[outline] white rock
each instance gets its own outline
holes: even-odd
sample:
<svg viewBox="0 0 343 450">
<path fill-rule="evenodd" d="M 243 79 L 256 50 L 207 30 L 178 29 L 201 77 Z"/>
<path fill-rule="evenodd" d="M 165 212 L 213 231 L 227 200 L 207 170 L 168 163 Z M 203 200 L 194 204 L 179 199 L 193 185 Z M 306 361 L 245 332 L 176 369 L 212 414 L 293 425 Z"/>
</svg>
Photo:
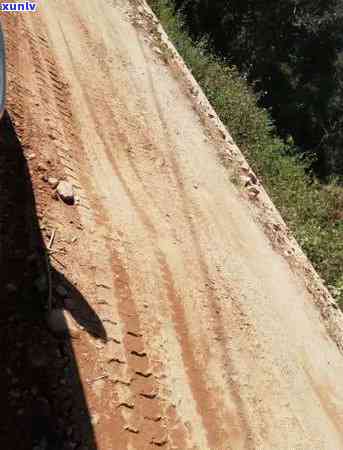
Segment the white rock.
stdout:
<svg viewBox="0 0 343 450">
<path fill-rule="evenodd" d="M 55 189 L 58 185 L 59 184 L 59 180 L 58 179 L 53 177 L 49 177 L 48 180 L 49 185 L 53 188 Z"/>
<path fill-rule="evenodd" d="M 97 426 L 100 420 L 100 418 L 98 414 L 93 414 L 91 419 L 92 425 L 96 426 L 96 424 Z"/>
<path fill-rule="evenodd" d="M 250 197 L 251 198 L 256 198 L 260 193 L 260 189 L 255 186 L 251 186 L 247 188 L 248 192 L 248 193 Z"/>
<path fill-rule="evenodd" d="M 47 316 L 47 323 L 50 330 L 56 335 L 60 337 L 70 337 L 74 339 L 79 338 L 81 331 L 72 316 L 67 310 L 63 309 L 53 309 Z"/>
<path fill-rule="evenodd" d="M 243 172 L 248 174 L 250 171 L 251 170 L 248 164 L 247 163 L 243 163 L 240 168 L 241 168 L 241 169 Z"/>
<path fill-rule="evenodd" d="M 156 53 L 160 55 L 163 55 L 163 53 L 161 49 L 156 46 L 154 48 L 153 46 L 153 51 Z"/>
<path fill-rule="evenodd" d="M 65 181 L 60 181 L 57 187 L 57 192 L 60 197 L 65 203 L 70 205 L 74 204 L 75 199 L 74 194 L 73 186 L 69 182 Z"/>
</svg>

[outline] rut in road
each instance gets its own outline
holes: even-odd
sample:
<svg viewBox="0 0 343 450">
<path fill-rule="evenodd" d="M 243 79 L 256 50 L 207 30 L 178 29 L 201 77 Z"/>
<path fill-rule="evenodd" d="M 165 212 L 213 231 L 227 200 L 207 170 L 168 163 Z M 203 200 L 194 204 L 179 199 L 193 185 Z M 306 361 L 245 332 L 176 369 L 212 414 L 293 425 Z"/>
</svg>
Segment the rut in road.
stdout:
<svg viewBox="0 0 343 450">
<path fill-rule="evenodd" d="M 53 274 L 54 308 L 66 308 L 73 317 L 68 340 L 57 339 L 47 330 L 43 317 L 36 318 L 32 326 L 25 313 L 10 312 L 14 325 L 6 331 L 10 348 L 20 334 L 19 360 L 25 361 L 20 369 L 9 356 L 9 372 L 3 372 L 3 387 L 21 374 L 21 380 L 11 395 L 20 400 L 8 402 L 9 418 L 4 427 L 4 448 L 28 448 L 53 442 L 60 448 L 117 449 L 275 449 L 304 448 L 336 449 L 342 447 L 342 431 L 339 418 L 343 410 L 343 389 L 336 380 L 343 372 L 343 359 L 328 333 L 302 278 L 272 246 L 255 219 L 245 196 L 233 185 L 220 157 L 226 143 L 216 127 L 209 124 L 199 112 L 196 96 L 189 96 L 180 71 L 158 40 L 158 25 L 142 1 L 51 1 L 40 4 L 36 15 L 13 15 L 4 17 L 8 51 L 9 92 L 4 134 L 15 141 L 17 160 L 3 162 L 4 166 L 26 176 L 17 197 L 14 184 L 5 176 L 0 201 L 11 204 L 1 235 L 11 237 L 11 250 L 0 249 L 1 261 L 10 267 L 11 253 L 16 253 L 19 259 L 2 281 L 9 286 L 8 303 L 14 302 L 21 272 L 25 274 L 24 292 L 44 270 L 44 254 L 53 230 L 57 233 L 50 259 Z M 74 187 L 77 203 L 72 207 L 64 205 L 49 184 L 49 177 L 68 180 Z M 32 347 L 44 356 L 35 381 L 26 354 Z M 14 239 L 18 228 L 12 230 L 10 225 L 14 220 L 30 239 Z M 34 252 L 39 261 L 34 270 L 29 263 Z M 29 205 L 21 214 L 15 202 Z M 15 433 L 19 422 L 26 439 Z M 8 140 L 0 144 L 8 152 Z M 18 32 L 23 45 L 17 45 Z"/>
<path fill-rule="evenodd" d="M 91 269 L 95 266 L 94 284 L 98 307 L 107 338 L 107 345 L 99 359 L 105 366 L 106 379 L 109 386 L 99 409 L 112 412 L 107 425 L 108 429 L 125 431 L 120 442 L 126 449 L 132 435 L 137 446 L 144 449 L 146 445 L 164 447 L 168 441 L 165 429 L 166 411 L 159 398 L 159 391 L 151 369 L 151 363 L 144 347 L 144 339 L 140 327 L 139 315 L 129 294 L 128 279 L 119 257 L 110 249 L 103 234 L 109 233 L 107 227 L 101 226 L 98 218 L 89 213 L 91 208 L 85 195 L 79 191 L 79 209 L 82 213 L 71 221 L 79 228 L 96 226 L 97 233 L 92 237 L 96 250 L 86 263 Z M 55 162 L 49 161 L 50 169 L 54 166 L 60 166 L 73 182 L 74 188 L 80 186 L 79 176 L 80 172 L 79 164 L 74 155 L 65 150 L 79 147 L 80 143 L 76 138 L 77 128 L 73 126 L 71 109 L 68 103 L 69 94 L 67 84 L 60 75 L 56 62 L 49 48 L 48 37 L 40 21 L 36 20 L 34 24 L 29 24 L 22 20 L 14 18 L 7 23 L 9 72 L 15 81 L 10 84 L 9 108 L 18 125 L 17 131 L 28 155 L 51 140 L 57 153 Z M 18 56 L 18 46 L 12 44 L 11 36 L 15 36 L 15 30 L 19 25 L 24 32 L 28 46 Z M 26 116 L 24 108 L 28 99 L 35 102 L 35 106 L 44 107 L 45 113 L 39 119 L 39 111 L 35 111 L 36 117 Z M 117 307 L 118 316 L 112 309 L 114 285 L 120 302 Z M 32 68 L 32 82 L 30 91 L 26 89 L 28 77 L 27 68 L 30 64 Z M 106 253 L 114 267 L 109 267 L 106 274 L 102 269 Z M 112 431 L 105 439 L 113 445 L 117 442 L 117 435 Z M 38 215 L 43 216 L 49 208 L 42 198 L 42 203 L 36 203 L 44 208 Z M 23 61 L 24 51 L 31 61 Z M 15 433 L 7 430 L 9 439 Z M 22 448 L 28 448 L 29 444 L 25 441 Z M 12 90 L 17 93 L 14 99 L 11 94 Z M 45 154 L 44 157 L 49 159 L 52 154 Z M 67 436 L 67 440 L 72 440 L 72 436 Z M 23 73 L 17 70 L 22 67 Z M 24 123 L 25 118 L 30 124 Z M 31 424 L 26 424 L 29 430 Z"/>
</svg>

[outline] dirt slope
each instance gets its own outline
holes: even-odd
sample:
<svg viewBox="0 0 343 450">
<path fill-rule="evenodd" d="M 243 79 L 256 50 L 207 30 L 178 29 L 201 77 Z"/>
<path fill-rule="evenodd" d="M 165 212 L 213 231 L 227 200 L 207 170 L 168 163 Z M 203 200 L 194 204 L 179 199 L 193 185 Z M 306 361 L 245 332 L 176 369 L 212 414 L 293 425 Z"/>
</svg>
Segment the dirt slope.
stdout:
<svg viewBox="0 0 343 450">
<path fill-rule="evenodd" d="M 109 450 L 162 448 L 208 450 L 271 449 L 343 449 L 343 359 L 335 343 L 330 338 L 318 308 L 301 278 L 275 250 L 254 218 L 246 198 L 238 192 L 220 158 L 221 145 L 213 130 L 205 126 L 185 88 L 156 46 L 152 25 L 134 2 L 119 0 L 51 0 L 39 3 L 38 14 L 3 17 L 8 43 L 9 85 L 8 109 L 27 160 L 43 237 L 47 243 L 52 230 L 56 229 L 54 271 L 68 281 L 67 293 L 56 292 L 55 297 L 69 297 L 66 303 L 75 315 L 85 301 L 94 315 L 78 320 L 82 327 L 71 333 L 73 361 L 68 368 L 79 379 L 85 408 L 79 416 L 72 383 L 68 395 L 74 409 L 64 420 L 73 430 L 62 435 L 64 448 Z M 52 199 L 53 192 L 44 180 L 47 175 L 66 178 L 74 184 L 78 204 L 72 208 Z M 60 394 L 55 390 L 45 394 L 49 399 Z"/>
</svg>

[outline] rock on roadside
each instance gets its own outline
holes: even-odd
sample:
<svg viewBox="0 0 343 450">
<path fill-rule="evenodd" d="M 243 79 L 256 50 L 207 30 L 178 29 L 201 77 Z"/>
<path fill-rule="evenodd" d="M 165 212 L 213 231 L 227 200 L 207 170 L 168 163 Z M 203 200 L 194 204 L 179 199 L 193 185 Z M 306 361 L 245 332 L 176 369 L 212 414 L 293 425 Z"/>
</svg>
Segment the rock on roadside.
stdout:
<svg viewBox="0 0 343 450">
<path fill-rule="evenodd" d="M 48 180 L 49 185 L 54 189 L 59 185 L 59 181 L 58 179 L 53 177 L 49 177 Z"/>
<path fill-rule="evenodd" d="M 60 181 L 57 187 L 57 192 L 59 196 L 65 203 L 69 205 L 73 205 L 75 201 L 75 198 L 73 186 L 69 182 L 65 181 Z"/>
<path fill-rule="evenodd" d="M 70 337 L 73 339 L 78 339 L 81 333 L 81 329 L 77 325 L 71 314 L 67 310 L 63 309 L 53 309 L 47 316 L 46 321 L 47 319 L 47 324 L 51 332 L 58 337 Z"/>
</svg>

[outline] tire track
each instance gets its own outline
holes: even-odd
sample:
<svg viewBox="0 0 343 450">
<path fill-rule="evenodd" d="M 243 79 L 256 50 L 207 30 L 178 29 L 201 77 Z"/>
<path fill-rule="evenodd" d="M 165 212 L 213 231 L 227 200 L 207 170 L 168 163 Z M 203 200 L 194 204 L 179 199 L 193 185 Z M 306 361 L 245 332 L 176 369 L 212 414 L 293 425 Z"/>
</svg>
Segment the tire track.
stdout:
<svg viewBox="0 0 343 450">
<path fill-rule="evenodd" d="M 123 379 L 127 381 L 126 385 L 119 382 L 123 391 L 122 409 L 129 409 L 129 415 L 126 410 L 127 431 L 133 440 L 144 446 L 147 442 L 155 442 L 154 437 L 145 441 L 137 425 L 139 421 L 139 412 L 137 418 L 137 411 L 143 411 L 146 407 L 145 403 L 151 404 L 156 403 L 158 390 L 150 386 L 152 374 L 150 371 L 139 319 L 132 294 L 128 296 L 127 291 L 130 287 L 130 281 L 127 274 L 123 274 L 123 265 L 115 252 L 112 257 L 115 262 L 115 274 L 121 273 L 123 278 L 127 278 L 123 288 L 115 277 L 115 288 L 122 300 L 119 308 L 122 322 L 126 330 L 123 342 L 125 350 L 121 357 L 114 357 L 113 363 L 120 366 L 138 366 L 133 370 L 135 381 L 133 385 L 125 372 Z M 71 157 L 63 151 L 67 147 L 73 148 L 80 145 L 73 136 L 74 132 L 72 122 L 72 117 L 69 94 L 66 83 L 60 78 L 58 66 L 49 52 L 49 38 L 43 31 L 40 23 L 35 22 L 34 33 L 25 24 L 24 28 L 33 61 L 34 71 L 40 95 L 44 102 L 44 107 L 54 119 L 52 124 L 49 120 L 46 132 L 59 150 L 58 154 L 63 162 L 64 170 L 73 178 L 80 170 L 80 164 L 75 168 L 68 165 L 71 161 Z M 193 390 L 194 399 L 200 402 L 198 409 L 199 414 L 203 417 L 204 423 L 209 435 L 214 434 L 209 432 L 213 427 L 213 418 L 208 415 L 208 409 L 215 417 L 215 407 L 208 400 L 205 380 L 201 377 L 201 371 L 191 350 L 191 340 L 187 333 L 187 320 L 175 287 L 165 255 L 161 252 L 157 252 L 155 256 L 171 309 L 173 311 L 176 330 L 183 352 L 184 365 L 190 378 L 190 385 Z M 119 124 L 115 122 L 111 108 L 104 102 L 103 108 L 105 123 L 105 129 L 114 131 L 102 132 L 103 123 L 99 122 L 97 115 L 91 110 L 93 121 L 100 135 L 106 149 L 108 157 L 130 201 L 147 231 L 152 243 L 158 235 L 156 230 L 148 217 L 138 204 L 135 197 L 121 172 L 115 159 L 110 141 L 115 142 L 118 138 L 115 134 L 115 130 L 119 131 L 120 138 L 126 146 L 130 144 L 125 135 L 120 131 Z M 154 426 L 160 423 L 158 412 L 162 407 L 158 405 L 152 408 L 157 413 L 149 415 L 150 421 Z M 130 157 L 130 164 L 139 182 L 143 185 L 138 169 Z M 133 398 L 138 395 L 139 400 L 137 408 L 132 408 L 132 390 L 134 386 Z M 99 199 L 94 198 L 92 209 L 87 199 L 87 207 L 94 210 L 99 203 Z M 85 95 L 88 105 L 94 104 L 94 100 L 85 91 Z M 166 445 L 166 438 L 156 439 L 156 445 Z M 97 95 L 101 98 L 105 98 L 106 94 L 99 91 Z M 217 444 L 216 440 L 208 443 L 213 447 Z M 218 423 L 220 418 L 215 418 L 214 422 Z M 89 217 L 89 227 L 93 220 Z M 128 306 L 129 297 L 129 311 L 124 311 Z M 92 51 L 97 52 L 99 45 Z M 138 347 L 131 347 L 135 342 Z M 78 73 L 76 65 L 73 70 Z M 82 30 L 86 32 L 85 27 L 81 26 Z M 160 430 L 156 435 L 162 435 Z M 69 48 L 71 61 L 72 53 Z M 129 416 L 135 417 L 132 421 Z M 99 214 L 105 218 L 104 213 Z M 183 214 L 187 217 L 187 211 Z M 113 90 L 113 86 L 108 87 Z"/>
<path fill-rule="evenodd" d="M 110 285 L 108 278 L 104 280 L 104 274 L 96 269 L 95 282 L 98 287 L 97 296 L 101 297 L 102 314 L 109 314 L 109 318 L 104 321 L 110 337 L 110 343 L 115 344 L 117 350 L 109 358 L 109 353 L 113 352 L 113 345 L 106 349 L 106 354 L 112 369 L 110 375 L 118 405 L 119 413 L 123 418 L 121 427 L 129 437 L 120 440 L 124 450 L 131 440 L 135 448 L 160 447 L 166 447 L 169 439 L 163 417 L 164 406 L 160 403 L 157 385 L 150 367 L 148 353 L 145 349 L 144 337 L 140 329 L 140 320 L 133 301 L 131 300 L 129 310 L 127 292 L 129 286 L 119 284 L 117 272 L 115 278 L 115 293 L 110 288 L 104 296 L 104 286 Z M 89 215 L 88 228 L 97 229 L 96 235 L 93 242 L 97 252 L 92 258 L 93 263 L 96 268 L 100 267 L 106 251 L 103 247 L 103 237 L 99 231 L 100 228 L 106 234 L 103 227 L 95 226 L 94 218 Z M 55 64 L 48 59 L 48 71 L 57 106 L 61 104 L 59 90 L 66 86 L 58 81 L 58 72 Z M 116 291 L 118 296 L 123 299 L 119 307 L 121 326 L 124 330 L 124 337 L 119 330 L 113 331 L 116 326 L 115 322 L 112 318 L 114 311 L 107 308 L 107 313 L 105 306 L 118 307 L 112 302 Z M 97 210 L 99 216 L 106 219 L 107 215 L 101 207 L 101 201 L 94 195 L 88 205 L 92 204 L 91 210 Z M 72 115 L 68 107 L 64 107 L 59 111 L 63 121 L 68 120 Z M 102 129 L 101 124 L 93 117 L 98 130 Z M 47 39 L 43 36 L 43 48 L 47 47 Z M 49 130 L 57 140 L 56 129 Z M 78 142 L 78 148 L 82 151 L 82 144 Z M 69 104 L 67 92 L 65 104 Z M 117 271 L 122 265 L 117 263 Z M 107 231 L 107 236 L 113 233 Z M 49 96 L 47 104 L 51 100 Z M 40 59 L 36 57 L 36 62 Z M 106 404 L 102 404 L 105 409 Z"/>
<path fill-rule="evenodd" d="M 206 383 L 195 359 L 190 352 L 191 344 L 190 338 L 185 339 L 185 331 L 186 327 L 185 314 L 180 312 L 181 304 L 177 297 L 175 287 L 170 284 L 171 271 L 168 267 L 166 258 L 160 251 L 156 256 L 162 276 L 171 308 L 174 312 L 175 324 L 179 320 L 184 326 L 177 329 L 184 354 L 184 365 L 188 368 L 187 373 L 191 380 L 190 385 L 193 389 L 193 396 L 196 401 L 203 401 L 198 408 L 198 412 L 203 419 L 205 427 L 208 431 L 208 436 L 213 436 L 214 440 L 208 444 L 215 449 L 222 442 L 228 442 L 230 435 L 218 437 L 213 424 L 218 424 L 223 420 L 216 416 L 216 408 L 214 404 L 209 406 L 209 398 L 207 394 Z M 158 235 L 150 220 L 138 204 L 133 193 L 126 181 L 113 154 L 113 143 L 119 140 L 125 149 L 130 145 L 127 136 L 120 131 L 120 127 L 113 115 L 111 108 L 107 106 L 107 102 L 102 100 L 102 118 L 101 123 L 95 112 L 90 108 L 90 113 L 95 124 L 97 131 L 106 150 L 106 154 L 120 181 L 129 200 L 144 226 L 154 238 L 149 238 L 153 242 Z M 204 284 L 208 284 L 209 275 L 197 240 L 193 242 L 197 250 L 199 263 L 204 277 Z M 180 177 L 176 172 L 176 161 L 173 161 L 174 169 L 174 180 L 179 187 L 179 198 L 185 203 L 187 196 L 181 197 L 185 193 L 180 182 Z M 184 206 L 184 217 L 189 224 L 190 235 L 194 236 L 195 228 L 189 219 L 189 207 Z M 87 39 L 87 46 L 98 59 L 100 44 L 95 44 Z M 88 37 L 90 33 L 79 17 L 74 18 L 80 25 L 82 32 Z M 104 99 L 108 98 L 103 86 L 97 89 L 97 97 Z M 93 105 L 97 102 L 84 90 L 84 95 L 88 105 Z M 233 429 L 237 429 L 236 419 L 232 417 L 225 418 L 227 422 L 235 423 Z M 212 317 L 214 323 L 219 322 L 214 311 Z M 107 70 L 104 63 L 100 57 L 99 65 Z M 223 325 L 219 324 L 220 329 L 217 333 L 223 335 Z M 160 118 L 163 125 L 163 119 L 158 103 L 157 108 L 160 114 Z M 209 288 L 208 294 L 213 300 L 213 293 Z M 109 85 L 107 90 L 114 91 L 113 86 Z M 137 177 L 138 170 L 133 167 L 133 171 Z M 171 143 L 170 137 L 166 136 L 166 142 Z M 74 72 L 78 73 L 77 67 L 74 63 Z M 69 48 L 71 61 L 73 60 L 72 53 Z M 206 412 L 211 410 L 211 418 Z M 244 425 L 240 425 L 240 429 L 244 429 Z M 171 285 L 174 293 L 171 295 Z M 238 404 L 241 399 L 237 396 Z M 81 78 L 78 83 L 83 84 Z M 241 418 L 245 417 L 242 412 Z M 132 158 L 130 158 L 132 168 Z"/>
</svg>

